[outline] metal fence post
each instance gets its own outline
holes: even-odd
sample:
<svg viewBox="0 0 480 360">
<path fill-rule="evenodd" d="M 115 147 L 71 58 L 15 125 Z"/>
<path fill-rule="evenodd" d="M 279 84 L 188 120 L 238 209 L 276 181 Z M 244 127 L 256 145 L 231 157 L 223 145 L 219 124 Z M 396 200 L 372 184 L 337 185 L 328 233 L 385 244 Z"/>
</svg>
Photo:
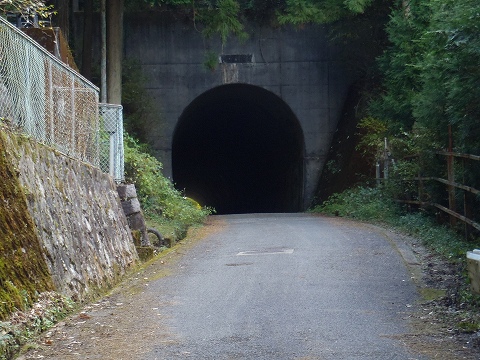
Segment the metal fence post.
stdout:
<svg viewBox="0 0 480 360">
<path fill-rule="evenodd" d="M 76 134 L 76 129 L 75 108 L 75 79 L 73 74 L 72 73 L 71 78 L 72 82 L 71 83 L 70 93 L 71 119 L 71 149 L 73 153 L 73 156 L 77 155 L 76 138 L 75 140 Z"/>
<path fill-rule="evenodd" d="M 100 166 L 103 171 L 108 173 L 113 177 L 116 182 L 120 182 L 124 181 L 124 159 L 123 136 L 123 118 L 122 114 L 123 108 L 121 105 L 109 104 L 101 103 L 99 107 L 99 111 L 101 115 L 101 138 L 102 140 L 100 148 Z"/>
<path fill-rule="evenodd" d="M 52 63 L 48 61 L 48 72 L 47 76 L 48 82 L 48 100 L 47 111 L 49 119 L 48 119 L 50 126 L 50 131 L 49 138 L 47 142 L 49 144 L 54 144 L 55 142 L 55 132 L 54 113 L 53 108 L 54 110 L 53 91 L 53 70 Z"/>
</svg>

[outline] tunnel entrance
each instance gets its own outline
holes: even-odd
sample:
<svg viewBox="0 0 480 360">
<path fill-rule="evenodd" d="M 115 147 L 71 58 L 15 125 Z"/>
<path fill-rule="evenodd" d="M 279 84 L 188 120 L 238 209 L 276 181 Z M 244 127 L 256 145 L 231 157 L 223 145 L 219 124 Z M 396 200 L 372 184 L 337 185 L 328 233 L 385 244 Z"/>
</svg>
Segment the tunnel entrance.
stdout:
<svg viewBox="0 0 480 360">
<path fill-rule="evenodd" d="M 172 164 L 173 178 L 176 188 L 185 191 L 186 196 L 193 198 L 202 205 L 215 207 L 217 214 L 282 212 L 294 212 L 302 210 L 303 186 L 303 161 L 304 145 L 303 134 L 297 119 L 287 104 L 276 95 L 262 88 L 245 84 L 230 84 L 214 88 L 197 97 L 182 113 L 174 133 L 172 148 Z"/>
</svg>

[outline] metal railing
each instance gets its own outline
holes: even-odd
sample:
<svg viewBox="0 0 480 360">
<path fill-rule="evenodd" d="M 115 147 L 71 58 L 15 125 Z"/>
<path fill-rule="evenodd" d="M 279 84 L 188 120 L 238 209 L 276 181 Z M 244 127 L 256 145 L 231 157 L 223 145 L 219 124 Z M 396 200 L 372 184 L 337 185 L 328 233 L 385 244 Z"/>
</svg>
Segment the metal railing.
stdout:
<svg viewBox="0 0 480 360">
<path fill-rule="evenodd" d="M 99 104 L 101 129 L 100 132 L 100 160 L 99 164 L 101 169 L 112 176 L 116 182 L 124 182 L 124 155 L 123 132 L 123 108 L 121 105 L 105 104 Z"/>
<path fill-rule="evenodd" d="M 99 167 L 99 131 L 100 127 L 98 106 L 99 102 L 99 89 L 87 80 L 57 59 L 29 37 L 0 17 L 0 119 L 4 122 L 27 134 L 40 142 L 50 145 L 68 155 Z"/>
</svg>

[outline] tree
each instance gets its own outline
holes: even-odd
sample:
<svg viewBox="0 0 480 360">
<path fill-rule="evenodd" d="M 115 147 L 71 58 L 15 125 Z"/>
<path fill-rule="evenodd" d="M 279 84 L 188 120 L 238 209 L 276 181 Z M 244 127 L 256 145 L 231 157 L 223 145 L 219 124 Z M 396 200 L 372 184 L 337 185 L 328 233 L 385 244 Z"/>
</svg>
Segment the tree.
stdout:
<svg viewBox="0 0 480 360">
<path fill-rule="evenodd" d="M 431 17 L 429 28 L 420 37 L 419 42 L 424 49 L 421 59 L 418 64 L 422 86 L 414 100 L 414 114 L 417 122 L 429 128 L 435 128 L 444 134 L 443 140 L 446 145 L 447 126 L 451 125 L 454 131 L 454 144 L 457 150 L 480 154 L 480 105 L 478 100 L 480 96 L 480 38 L 480 2 L 473 0 L 430 0 Z"/>
<path fill-rule="evenodd" d="M 455 141 L 458 150 L 480 153 L 480 129 L 478 125 L 480 118 L 480 106 L 478 100 L 480 96 L 480 72 L 478 66 L 480 62 L 480 2 L 473 0 L 428 0 L 412 0 L 408 2 L 397 0 L 397 7 L 393 12 L 387 27 L 390 45 L 379 59 L 379 65 L 383 74 L 383 83 L 380 94 L 371 104 L 371 111 L 374 116 L 384 120 L 388 125 L 390 133 L 394 135 L 404 131 L 425 129 L 430 139 L 424 146 L 432 148 L 445 147 L 448 142 L 448 125 L 453 125 Z"/>
<path fill-rule="evenodd" d="M 107 81 L 107 102 L 113 104 L 121 104 L 122 65 L 123 43 L 123 12 L 124 0 L 107 0 Z"/>
<path fill-rule="evenodd" d="M 70 39 L 70 21 L 71 13 L 70 15 L 71 8 L 70 4 L 71 0 L 54 0 L 54 6 L 57 11 L 56 22 L 57 26 L 61 29 L 63 35 L 68 43 Z"/>
<path fill-rule="evenodd" d="M 413 113 L 413 99 L 421 87 L 418 64 L 423 52 L 422 47 L 418 40 L 428 27 L 429 17 L 428 5 L 423 0 L 410 0 L 407 5 L 404 1 L 397 1 L 397 7 L 393 9 L 386 30 L 390 43 L 378 59 L 378 65 L 382 74 L 383 82 L 379 91 L 373 95 L 373 100 L 369 107 L 373 116 L 381 119 L 387 123 L 390 133 L 397 134 L 403 131 L 411 131 L 415 121 Z"/>
<path fill-rule="evenodd" d="M 91 79 L 92 75 L 92 68 L 93 34 L 93 0 L 85 0 L 84 5 L 84 19 L 83 36 L 82 59 L 82 73 L 87 79 Z"/>
<path fill-rule="evenodd" d="M 45 1 L 35 0 L 0 0 L 0 13 L 5 14 L 11 12 L 19 13 L 24 16 L 28 16 L 32 14 L 37 14 L 43 18 L 47 18 L 51 16 L 53 12 L 52 9 L 54 7 L 46 5 Z"/>
<path fill-rule="evenodd" d="M 309 23 L 324 24 L 364 13 L 377 0 L 251 0 L 247 1 L 243 0 L 145 0 L 143 6 L 147 5 L 151 8 L 171 8 L 180 9 L 191 16 L 192 20 L 201 22 L 203 26 L 203 32 L 207 37 L 218 33 L 224 43 L 229 36 L 233 35 L 241 37 L 245 36 L 244 25 L 246 20 L 260 21 L 266 23 L 303 25 Z M 128 0 L 127 5 L 129 9 L 133 8 L 138 9 L 143 7 L 138 0 Z"/>
<path fill-rule="evenodd" d="M 325 0 L 321 1 L 311 0 L 286 0 L 284 5 L 276 13 L 281 24 L 285 24 L 289 23 L 297 25 L 302 25 L 308 23 L 321 23 L 319 24 L 330 23 L 336 21 L 354 14 L 359 14 L 364 13 L 366 9 L 370 6 L 373 0 Z"/>
</svg>

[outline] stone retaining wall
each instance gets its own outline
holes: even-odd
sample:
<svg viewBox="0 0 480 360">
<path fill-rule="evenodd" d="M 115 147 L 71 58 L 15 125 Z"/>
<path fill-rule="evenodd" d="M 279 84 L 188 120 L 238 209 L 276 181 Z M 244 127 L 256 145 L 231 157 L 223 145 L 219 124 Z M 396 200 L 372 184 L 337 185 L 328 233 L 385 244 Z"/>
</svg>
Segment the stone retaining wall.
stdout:
<svg viewBox="0 0 480 360">
<path fill-rule="evenodd" d="M 20 185 L 26 196 L 28 211 L 35 225 L 38 238 L 45 254 L 45 259 L 57 291 L 78 300 L 86 298 L 100 290 L 113 285 L 126 270 L 139 260 L 126 219 L 113 180 L 98 169 L 84 163 L 72 159 L 48 147 L 39 144 L 22 136 L 15 135 L 0 128 L 0 135 L 5 143 L 6 153 L 2 154 L 16 171 Z"/>
</svg>

